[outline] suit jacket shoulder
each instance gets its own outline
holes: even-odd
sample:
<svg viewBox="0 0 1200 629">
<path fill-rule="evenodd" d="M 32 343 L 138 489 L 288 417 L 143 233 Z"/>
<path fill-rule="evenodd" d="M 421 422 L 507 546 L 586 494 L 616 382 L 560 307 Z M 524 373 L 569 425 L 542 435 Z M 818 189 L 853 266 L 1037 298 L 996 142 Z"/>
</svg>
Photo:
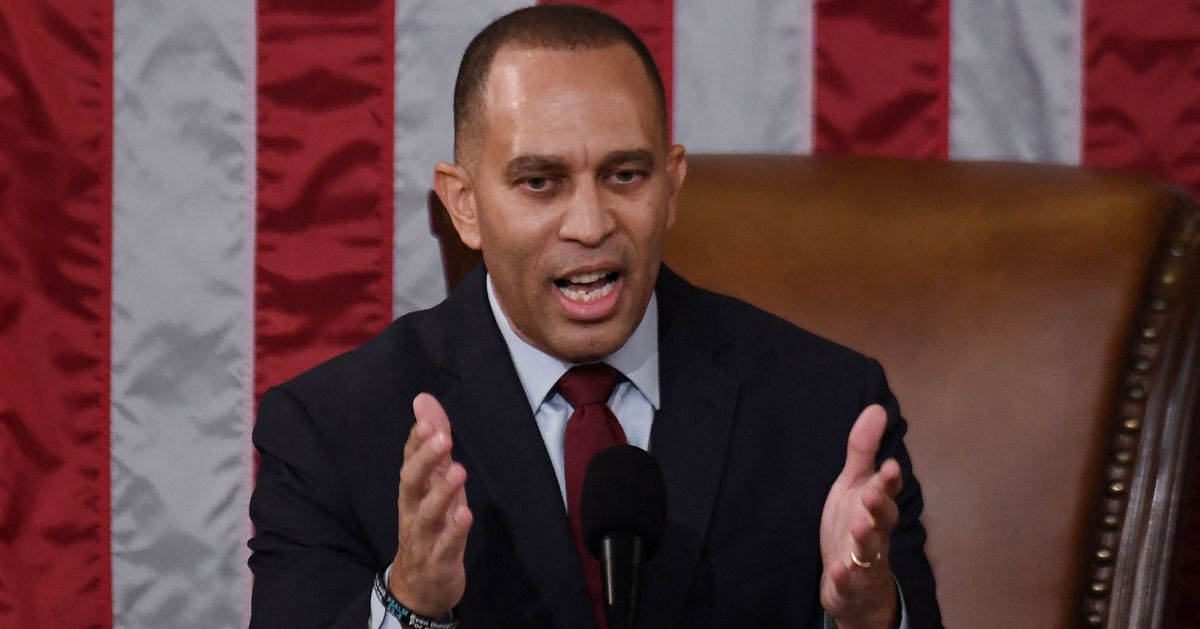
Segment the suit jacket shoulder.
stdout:
<svg viewBox="0 0 1200 629">
<path fill-rule="evenodd" d="M 834 397 L 840 393 L 860 392 L 869 372 L 877 368 L 877 362 L 860 353 L 802 328 L 782 318 L 736 298 L 693 286 L 668 269 L 664 269 L 658 292 L 665 316 L 662 326 L 667 329 L 677 324 L 689 329 L 687 333 L 712 338 L 701 343 L 720 346 L 721 360 L 740 382 L 770 377 L 770 372 L 779 372 L 796 386 L 825 391 Z"/>
</svg>

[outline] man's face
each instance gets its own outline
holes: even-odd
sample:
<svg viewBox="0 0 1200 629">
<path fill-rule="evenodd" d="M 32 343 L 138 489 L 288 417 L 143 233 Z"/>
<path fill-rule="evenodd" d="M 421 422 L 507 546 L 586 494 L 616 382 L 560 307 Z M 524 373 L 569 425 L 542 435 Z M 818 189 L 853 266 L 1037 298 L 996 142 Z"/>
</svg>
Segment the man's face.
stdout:
<svg viewBox="0 0 1200 629">
<path fill-rule="evenodd" d="M 454 219 L 466 244 L 481 249 L 501 306 L 519 335 L 535 346 L 564 360 L 583 363 L 619 350 L 640 321 L 654 287 L 666 231 L 674 219 L 676 195 L 686 170 L 681 146 L 666 148 L 653 89 L 637 55 L 624 44 L 598 49 L 574 51 L 534 50 L 507 46 L 496 53 L 487 79 L 480 137 L 464 158 L 469 185 L 462 198 L 475 222 Z"/>
</svg>

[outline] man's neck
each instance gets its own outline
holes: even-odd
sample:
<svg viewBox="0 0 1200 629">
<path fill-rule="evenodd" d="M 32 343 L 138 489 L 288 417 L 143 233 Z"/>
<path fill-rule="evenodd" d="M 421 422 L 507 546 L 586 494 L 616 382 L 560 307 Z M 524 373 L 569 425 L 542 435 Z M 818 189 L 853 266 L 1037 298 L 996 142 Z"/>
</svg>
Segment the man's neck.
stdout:
<svg viewBox="0 0 1200 629">
<path fill-rule="evenodd" d="M 551 355 L 538 348 L 519 335 L 512 325 L 495 294 L 492 280 L 489 273 L 486 278 L 486 289 L 488 301 L 513 361 L 532 408 L 536 408 L 557 379 L 571 367 L 572 363 Z M 655 408 L 659 407 L 658 321 L 657 297 L 652 295 L 637 327 L 621 347 L 615 352 L 596 361 L 611 365 L 622 373 L 642 392 Z"/>
</svg>

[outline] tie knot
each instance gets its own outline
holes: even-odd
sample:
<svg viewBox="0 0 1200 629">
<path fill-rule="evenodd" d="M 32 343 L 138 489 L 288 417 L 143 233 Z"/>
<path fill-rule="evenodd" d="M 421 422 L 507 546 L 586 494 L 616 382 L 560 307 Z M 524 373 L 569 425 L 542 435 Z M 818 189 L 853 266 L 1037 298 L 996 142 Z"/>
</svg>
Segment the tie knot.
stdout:
<svg viewBox="0 0 1200 629">
<path fill-rule="evenodd" d="M 615 388 L 621 374 L 611 366 L 601 363 L 593 363 L 570 368 L 559 380 L 557 386 L 559 391 L 572 407 L 577 408 L 590 404 L 601 403 L 606 403 Z"/>
</svg>

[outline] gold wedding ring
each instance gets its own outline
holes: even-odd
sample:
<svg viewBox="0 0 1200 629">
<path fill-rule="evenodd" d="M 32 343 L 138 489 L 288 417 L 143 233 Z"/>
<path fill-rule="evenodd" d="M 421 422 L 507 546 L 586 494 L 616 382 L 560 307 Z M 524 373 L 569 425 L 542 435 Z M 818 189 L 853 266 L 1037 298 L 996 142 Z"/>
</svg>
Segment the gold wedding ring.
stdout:
<svg viewBox="0 0 1200 629">
<path fill-rule="evenodd" d="M 850 552 L 850 557 L 853 563 L 859 567 L 866 569 L 871 567 L 873 563 L 881 559 L 881 555 L 878 551 L 872 561 L 863 561 L 857 557 L 853 549 Z"/>
</svg>

